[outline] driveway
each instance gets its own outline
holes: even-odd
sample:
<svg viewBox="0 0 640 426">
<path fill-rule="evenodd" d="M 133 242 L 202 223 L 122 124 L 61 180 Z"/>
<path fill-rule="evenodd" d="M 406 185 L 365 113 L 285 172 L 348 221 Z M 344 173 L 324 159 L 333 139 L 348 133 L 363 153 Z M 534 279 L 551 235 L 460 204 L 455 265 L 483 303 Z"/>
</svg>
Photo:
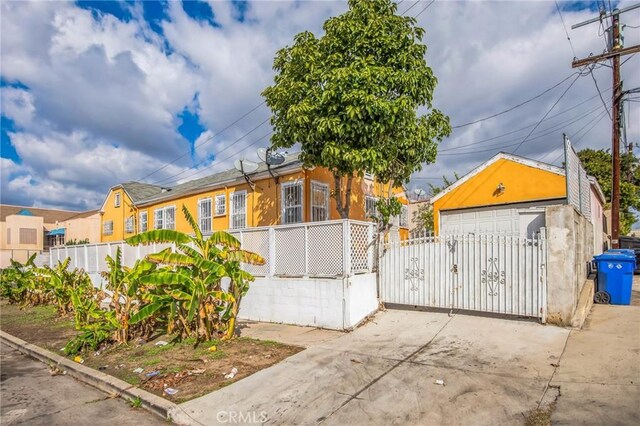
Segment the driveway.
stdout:
<svg viewBox="0 0 640 426">
<path fill-rule="evenodd" d="M 272 367 L 209 395 L 181 404 L 184 413 L 200 424 L 248 423 L 265 421 L 277 424 L 416 424 L 513 424 L 522 423 L 527 412 L 535 408 L 545 391 L 563 351 L 570 330 L 524 321 L 443 313 L 391 310 L 377 314 L 373 321 L 352 333 L 319 343 Z M 444 385 L 437 384 L 436 380 L 444 380 Z"/>
</svg>

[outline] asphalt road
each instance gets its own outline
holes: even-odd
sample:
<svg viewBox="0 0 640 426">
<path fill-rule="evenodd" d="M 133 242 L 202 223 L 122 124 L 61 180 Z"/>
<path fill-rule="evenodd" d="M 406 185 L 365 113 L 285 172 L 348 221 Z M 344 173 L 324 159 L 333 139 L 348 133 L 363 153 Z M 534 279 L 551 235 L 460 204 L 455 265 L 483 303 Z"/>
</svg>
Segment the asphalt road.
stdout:
<svg viewBox="0 0 640 426">
<path fill-rule="evenodd" d="M 47 366 L 2 344 L 0 348 L 0 424 L 4 426 L 25 424 L 32 425 L 141 425 L 162 425 L 167 423 L 160 418 L 142 409 L 133 409 L 127 402 L 120 398 L 111 398 L 104 393 L 71 377 L 64 375 L 51 376 Z"/>
</svg>

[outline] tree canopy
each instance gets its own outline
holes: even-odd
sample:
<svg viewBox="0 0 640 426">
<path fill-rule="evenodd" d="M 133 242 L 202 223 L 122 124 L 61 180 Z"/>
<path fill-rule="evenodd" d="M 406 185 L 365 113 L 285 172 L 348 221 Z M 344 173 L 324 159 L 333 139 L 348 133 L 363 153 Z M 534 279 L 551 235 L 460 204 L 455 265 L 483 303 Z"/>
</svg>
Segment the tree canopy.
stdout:
<svg viewBox="0 0 640 426">
<path fill-rule="evenodd" d="M 307 31 L 296 35 L 293 44 L 278 51 L 274 61 L 275 77 L 274 84 L 264 90 L 263 95 L 272 111 L 271 123 L 274 129 L 271 141 L 274 148 L 288 148 L 298 143 L 301 147 L 301 158 L 306 167 L 321 166 L 333 171 L 335 187 L 333 192 L 341 217 L 348 217 L 352 178 L 365 172 L 373 173 L 380 182 L 396 185 L 408 182 L 412 173 L 421 169 L 421 164 L 435 161 L 438 143 L 452 131 L 447 116 L 432 107 L 433 93 L 438 81 L 425 60 L 426 47 L 422 42 L 425 30 L 417 26 L 415 18 L 396 15 L 397 5 L 390 0 L 349 0 L 349 10 L 342 15 L 328 19 L 323 25 L 324 35 L 318 37 Z M 417 109 L 425 105 L 429 112 L 425 115 L 418 115 Z M 346 178 L 345 198 L 342 202 L 342 184 Z"/>
<path fill-rule="evenodd" d="M 621 169 L 620 190 L 621 194 L 620 207 L 620 230 L 621 234 L 628 234 L 632 226 L 636 220 L 633 210 L 640 210 L 640 161 L 631 153 L 621 154 Z M 578 152 L 578 156 L 588 174 L 594 176 L 597 180 L 605 195 L 607 203 L 611 203 L 612 185 L 612 156 L 609 150 L 602 150 L 584 149 Z"/>
</svg>

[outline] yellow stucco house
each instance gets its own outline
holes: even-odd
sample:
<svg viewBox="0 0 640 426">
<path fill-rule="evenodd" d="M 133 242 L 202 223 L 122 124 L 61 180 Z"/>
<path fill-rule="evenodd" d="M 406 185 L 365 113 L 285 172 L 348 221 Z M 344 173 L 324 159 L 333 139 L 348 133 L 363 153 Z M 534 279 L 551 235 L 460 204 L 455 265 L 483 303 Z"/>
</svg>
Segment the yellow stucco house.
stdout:
<svg viewBox="0 0 640 426">
<path fill-rule="evenodd" d="M 506 153 L 499 153 L 464 176 L 431 199 L 434 212 L 434 228 L 436 233 L 444 235 L 481 234 L 485 233 L 519 235 L 529 237 L 545 225 L 545 206 L 567 204 L 567 185 L 565 169 L 552 165 Z M 600 209 L 592 209 L 592 214 L 599 216 L 588 219 L 593 223 L 602 223 L 602 205 L 605 199 L 597 182 L 591 179 L 591 200 L 599 205 Z"/>
<path fill-rule="evenodd" d="M 265 163 L 260 163 L 255 171 L 246 175 L 235 169 L 226 170 L 206 177 L 169 187 L 137 182 L 129 182 L 116 185 L 111 188 L 101 208 L 101 242 L 120 241 L 138 233 L 153 229 L 174 229 L 184 232 L 192 232 L 181 211 L 183 204 L 191 212 L 205 234 L 217 230 L 231 230 L 244 228 L 340 219 L 332 193 L 333 175 L 325 168 L 304 169 L 296 153 L 288 156 L 282 164 L 268 168 Z M 355 178 L 353 181 L 349 219 L 366 220 L 375 212 L 375 202 L 386 193 L 387 186 L 375 182 L 374 177 L 366 174 L 364 178 Z M 407 233 L 408 210 L 405 206 L 398 223 L 402 233 Z M 403 188 L 397 188 L 393 191 L 403 204 L 408 204 Z"/>
</svg>

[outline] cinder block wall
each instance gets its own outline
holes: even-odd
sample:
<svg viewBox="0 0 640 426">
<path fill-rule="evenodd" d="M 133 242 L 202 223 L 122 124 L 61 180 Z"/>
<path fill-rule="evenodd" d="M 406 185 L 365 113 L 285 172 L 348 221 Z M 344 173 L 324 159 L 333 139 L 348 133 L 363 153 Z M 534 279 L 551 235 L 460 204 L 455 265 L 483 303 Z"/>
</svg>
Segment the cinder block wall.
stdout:
<svg viewBox="0 0 640 426">
<path fill-rule="evenodd" d="M 563 326 L 571 326 L 571 321 L 583 286 L 588 275 L 590 263 L 593 257 L 593 225 L 570 205 L 548 206 L 545 213 L 548 246 L 547 257 L 547 322 Z"/>
</svg>

